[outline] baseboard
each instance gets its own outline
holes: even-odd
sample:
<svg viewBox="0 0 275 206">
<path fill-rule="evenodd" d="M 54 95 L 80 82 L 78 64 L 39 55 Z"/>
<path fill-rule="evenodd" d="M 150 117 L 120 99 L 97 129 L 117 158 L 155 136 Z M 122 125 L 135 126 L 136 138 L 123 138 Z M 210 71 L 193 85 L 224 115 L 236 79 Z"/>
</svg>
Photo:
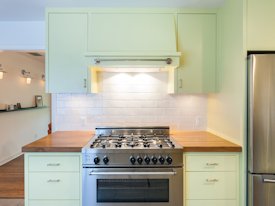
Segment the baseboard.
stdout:
<svg viewBox="0 0 275 206">
<path fill-rule="evenodd" d="M 19 152 L 15 154 L 4 159 L 0 161 L 0 166 L 1 166 L 14 159 L 23 154 L 21 153 L 23 152 Z"/>
<path fill-rule="evenodd" d="M 24 199 L 0 199 L 0 205 L 3 206 L 24 206 Z"/>
</svg>

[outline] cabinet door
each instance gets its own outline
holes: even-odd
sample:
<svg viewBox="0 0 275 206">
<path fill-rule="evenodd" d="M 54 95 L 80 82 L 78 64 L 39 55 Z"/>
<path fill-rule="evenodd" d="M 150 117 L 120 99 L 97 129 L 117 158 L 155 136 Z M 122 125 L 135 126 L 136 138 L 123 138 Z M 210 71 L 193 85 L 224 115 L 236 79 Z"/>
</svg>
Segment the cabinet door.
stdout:
<svg viewBox="0 0 275 206">
<path fill-rule="evenodd" d="M 237 161 L 237 156 L 233 155 L 192 155 L 187 155 L 185 159 L 186 161 L 185 166 L 185 170 L 188 171 L 214 171 L 236 171 L 237 169 L 238 159 Z"/>
<path fill-rule="evenodd" d="M 87 91 L 86 85 L 87 71 L 87 66 L 85 65 L 85 61 L 84 54 L 87 50 L 87 21 L 88 15 L 84 13 L 48 13 L 48 39 L 47 62 L 47 69 L 46 78 L 47 88 L 47 92 L 54 93 L 79 93 Z"/>
<path fill-rule="evenodd" d="M 178 14 L 178 50 L 182 53 L 181 60 L 181 66 L 178 70 L 178 84 L 177 93 L 208 93 L 216 91 L 216 52 L 217 48 L 216 43 L 216 29 L 216 14 Z"/>
<path fill-rule="evenodd" d="M 78 200 L 30 200 L 29 202 L 29 206 L 80 206 L 80 201 Z"/>
<path fill-rule="evenodd" d="M 186 202 L 186 206 L 203 206 L 201 205 L 206 206 L 237 206 L 237 201 L 235 200 L 187 200 Z"/>
<path fill-rule="evenodd" d="M 273 0 L 266 0 L 262 1 L 258 0 L 248 0 L 247 3 L 247 46 L 248 50 L 275 50 L 275 42 L 274 37 L 275 29 L 274 25 L 275 17 L 275 1 Z"/>
<path fill-rule="evenodd" d="M 186 199 L 192 200 L 204 200 L 209 199 L 207 200 L 229 199 L 233 200 L 237 198 L 237 184 L 236 186 L 237 179 L 235 172 L 186 172 Z"/>
<path fill-rule="evenodd" d="M 29 168 L 28 168 L 30 172 L 79 172 L 80 170 L 80 166 L 79 168 L 80 162 L 80 158 L 78 155 L 74 156 L 63 156 L 55 155 L 57 156 L 51 155 L 47 156 L 47 154 L 46 154 L 42 156 L 40 155 L 30 155 L 29 158 Z"/>
<path fill-rule="evenodd" d="M 29 194 L 28 198 L 36 200 L 40 199 L 45 200 L 59 200 L 63 199 L 67 200 L 71 199 L 72 200 L 78 200 L 80 196 L 80 173 L 60 172 L 34 172 L 29 174 Z"/>
<path fill-rule="evenodd" d="M 174 14 L 142 13 L 103 13 L 95 13 L 91 15 L 89 23 L 89 43 L 88 49 L 92 52 L 176 52 L 176 37 L 175 18 Z"/>
</svg>

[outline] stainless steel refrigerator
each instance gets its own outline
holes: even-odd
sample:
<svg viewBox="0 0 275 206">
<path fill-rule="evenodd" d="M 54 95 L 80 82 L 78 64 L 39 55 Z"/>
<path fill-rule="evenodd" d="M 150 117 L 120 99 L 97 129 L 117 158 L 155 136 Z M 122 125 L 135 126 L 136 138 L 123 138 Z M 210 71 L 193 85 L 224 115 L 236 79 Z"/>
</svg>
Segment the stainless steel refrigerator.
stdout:
<svg viewBox="0 0 275 206">
<path fill-rule="evenodd" d="M 252 54 L 248 56 L 248 206 L 275 206 L 275 54 Z"/>
</svg>

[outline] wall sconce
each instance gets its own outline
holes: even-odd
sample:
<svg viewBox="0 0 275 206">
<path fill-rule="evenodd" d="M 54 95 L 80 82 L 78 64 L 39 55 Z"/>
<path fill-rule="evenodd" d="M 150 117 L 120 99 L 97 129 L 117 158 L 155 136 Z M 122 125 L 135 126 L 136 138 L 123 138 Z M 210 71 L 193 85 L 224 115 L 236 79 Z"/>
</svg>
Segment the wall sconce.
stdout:
<svg viewBox="0 0 275 206">
<path fill-rule="evenodd" d="M 41 77 L 42 81 L 45 81 L 45 74 L 42 74 Z"/>
<path fill-rule="evenodd" d="M 21 74 L 22 74 L 25 79 L 26 77 L 26 83 L 29 84 L 31 83 L 31 79 L 30 72 L 24 71 L 26 70 L 21 70 Z"/>
<path fill-rule="evenodd" d="M 0 63 L 0 79 L 3 79 L 4 75 L 4 73 L 6 73 L 3 68 L 1 68 L 2 65 Z"/>
</svg>

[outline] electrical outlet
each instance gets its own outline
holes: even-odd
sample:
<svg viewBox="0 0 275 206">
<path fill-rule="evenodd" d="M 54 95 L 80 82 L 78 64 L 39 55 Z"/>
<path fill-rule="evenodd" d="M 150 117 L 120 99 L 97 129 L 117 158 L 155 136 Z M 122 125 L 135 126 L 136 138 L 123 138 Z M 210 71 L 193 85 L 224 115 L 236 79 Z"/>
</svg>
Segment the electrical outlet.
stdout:
<svg viewBox="0 0 275 206">
<path fill-rule="evenodd" d="M 82 126 L 86 126 L 87 124 L 87 117 L 86 116 L 82 116 L 80 117 L 82 125 Z"/>
<path fill-rule="evenodd" d="M 201 116 L 197 116 L 195 119 L 195 126 L 194 124 L 195 128 L 197 128 L 201 127 L 202 121 L 202 117 Z"/>
</svg>

